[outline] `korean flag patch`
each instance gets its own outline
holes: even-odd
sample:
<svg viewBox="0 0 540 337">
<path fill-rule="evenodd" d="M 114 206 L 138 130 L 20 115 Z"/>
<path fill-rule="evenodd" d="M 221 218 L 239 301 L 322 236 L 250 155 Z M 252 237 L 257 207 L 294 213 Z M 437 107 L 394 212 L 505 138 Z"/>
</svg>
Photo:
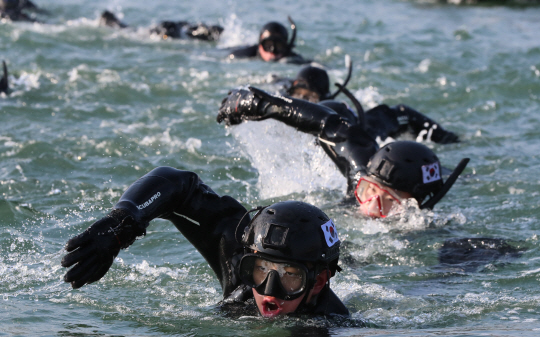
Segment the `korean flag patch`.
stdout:
<svg viewBox="0 0 540 337">
<path fill-rule="evenodd" d="M 423 182 L 425 184 L 440 180 L 440 178 L 441 180 L 439 162 L 434 163 L 422 166 Z"/>
<path fill-rule="evenodd" d="M 327 245 L 330 247 L 334 245 L 335 243 L 339 241 L 338 235 L 335 226 L 332 221 L 333 220 L 329 220 L 329 221 L 322 225 L 321 227 L 324 233 Z"/>
</svg>

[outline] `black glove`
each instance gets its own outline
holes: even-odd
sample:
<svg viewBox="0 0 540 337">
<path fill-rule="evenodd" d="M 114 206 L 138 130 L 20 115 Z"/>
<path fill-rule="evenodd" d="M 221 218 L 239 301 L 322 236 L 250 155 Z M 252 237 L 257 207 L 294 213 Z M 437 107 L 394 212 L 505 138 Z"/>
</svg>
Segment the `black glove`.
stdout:
<svg viewBox="0 0 540 337">
<path fill-rule="evenodd" d="M 250 89 L 239 89 L 231 91 L 228 96 L 223 100 L 217 116 L 217 122 L 220 123 L 225 120 L 226 125 L 234 125 L 239 124 L 245 120 L 263 120 L 268 118 L 272 115 L 278 112 L 272 110 L 272 114 L 268 113 L 267 113 L 269 105 L 270 106 L 280 107 L 292 103 L 292 100 L 283 97 L 271 95 L 259 89 L 252 87 L 247 87 Z"/>
<path fill-rule="evenodd" d="M 99 280 L 104 276 L 111 266 L 120 249 L 129 247 L 135 240 L 139 236 L 145 235 L 146 231 L 144 225 L 136 222 L 126 211 L 120 210 L 113 210 L 110 214 L 94 223 L 84 232 L 72 238 L 67 242 L 66 247 L 67 253 L 63 258 L 61 263 L 63 267 L 75 266 L 68 271 L 64 277 L 64 282 L 70 282 L 74 289 L 82 287 L 85 284 L 89 284 Z"/>
<path fill-rule="evenodd" d="M 260 97 L 256 96 L 255 93 L 250 90 L 244 89 L 237 89 L 230 92 L 228 96 L 222 101 L 217 117 L 217 122 L 220 123 L 225 120 L 226 125 L 233 125 L 240 124 L 243 120 L 247 120 L 254 116 L 257 116 L 258 112 L 258 105 L 260 101 Z"/>
<path fill-rule="evenodd" d="M 448 131 L 439 126 L 435 128 L 434 129 L 432 125 L 432 131 L 431 140 L 434 142 L 441 144 L 447 144 L 460 142 L 459 137 L 454 133 L 450 131 Z"/>
</svg>

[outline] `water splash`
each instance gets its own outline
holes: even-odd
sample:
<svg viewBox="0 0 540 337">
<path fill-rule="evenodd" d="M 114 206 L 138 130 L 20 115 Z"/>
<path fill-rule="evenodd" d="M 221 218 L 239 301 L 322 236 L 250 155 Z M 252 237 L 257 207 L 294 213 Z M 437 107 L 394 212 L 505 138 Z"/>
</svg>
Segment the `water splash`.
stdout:
<svg viewBox="0 0 540 337">
<path fill-rule="evenodd" d="M 280 122 L 271 120 L 260 122 L 249 122 L 230 128 L 231 132 L 240 144 L 254 166 L 260 172 L 257 185 L 260 191 L 260 195 L 263 199 L 286 195 L 293 193 L 310 193 L 317 190 L 340 190 L 345 196 L 346 186 L 346 180 L 340 173 L 321 147 L 316 144 L 313 136 L 296 131 Z"/>
</svg>

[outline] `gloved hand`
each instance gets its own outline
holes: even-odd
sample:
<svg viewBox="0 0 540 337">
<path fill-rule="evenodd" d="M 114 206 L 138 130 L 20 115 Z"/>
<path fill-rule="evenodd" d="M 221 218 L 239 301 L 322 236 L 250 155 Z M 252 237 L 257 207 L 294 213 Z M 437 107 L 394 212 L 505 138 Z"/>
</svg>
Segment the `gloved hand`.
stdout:
<svg viewBox="0 0 540 337">
<path fill-rule="evenodd" d="M 432 127 L 431 141 L 441 144 L 447 144 L 460 142 L 459 137 L 454 133 L 450 131 L 448 131 L 439 126 L 440 127 L 434 128 Z"/>
<path fill-rule="evenodd" d="M 228 96 L 223 100 L 217 116 L 217 122 L 220 123 L 225 120 L 226 125 L 234 125 L 239 124 L 245 120 L 263 120 L 268 118 L 271 114 L 267 114 L 267 108 L 272 105 L 273 106 L 280 107 L 286 104 L 292 103 L 292 100 L 283 97 L 271 95 L 259 89 L 252 87 L 248 87 L 248 89 L 237 89 L 230 92 Z"/>
<path fill-rule="evenodd" d="M 120 210 L 113 210 L 109 215 L 97 221 L 82 233 L 72 238 L 67 242 L 66 247 L 67 253 L 63 258 L 61 263 L 63 267 L 75 266 L 68 271 L 64 277 L 64 282 L 70 282 L 74 289 L 82 287 L 85 284 L 89 284 L 99 280 L 104 276 L 111 266 L 120 249 L 129 247 L 135 240 L 137 236 L 145 235 L 146 231 L 144 225 L 136 222 L 126 211 Z"/>
<path fill-rule="evenodd" d="M 222 102 L 217 117 L 217 122 L 220 123 L 225 120 L 226 125 L 233 125 L 240 124 L 243 120 L 247 120 L 254 116 L 257 116 L 258 112 L 257 108 L 260 101 L 260 97 L 250 90 L 244 89 L 236 89 L 231 91 L 227 97 Z"/>
</svg>

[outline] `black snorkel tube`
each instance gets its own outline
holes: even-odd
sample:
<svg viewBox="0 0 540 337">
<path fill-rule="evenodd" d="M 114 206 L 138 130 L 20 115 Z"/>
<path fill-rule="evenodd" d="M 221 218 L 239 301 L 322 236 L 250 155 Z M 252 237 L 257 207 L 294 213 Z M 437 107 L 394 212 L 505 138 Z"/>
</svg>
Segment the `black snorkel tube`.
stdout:
<svg viewBox="0 0 540 337">
<path fill-rule="evenodd" d="M 453 185 L 459 176 L 463 171 L 467 165 L 471 158 L 463 158 L 448 178 L 439 192 L 420 206 L 419 209 L 432 209 L 438 201 L 439 202 L 443 198 Z"/>
<path fill-rule="evenodd" d="M 365 131 L 365 119 L 363 107 L 362 108 L 361 104 L 353 94 L 346 88 L 342 85 L 338 83 L 334 83 L 351 101 L 355 107 L 357 112 L 357 116 L 358 124 L 360 124 Z"/>
<path fill-rule="evenodd" d="M 290 42 L 288 44 L 288 48 L 290 52 L 294 47 L 295 42 L 296 38 L 296 34 L 297 30 L 295 22 L 294 22 L 290 16 L 288 16 L 288 21 L 289 21 L 291 25 L 292 35 Z"/>
<path fill-rule="evenodd" d="M 329 95 L 326 99 L 328 99 L 332 100 L 345 88 L 349 81 L 351 77 L 352 73 L 352 62 L 350 57 L 347 53 L 347 55 L 345 55 L 345 64 L 348 69 L 348 73 L 347 77 L 341 86 L 335 85 L 338 86 L 338 90 L 333 94 Z"/>
<path fill-rule="evenodd" d="M 3 65 L 3 75 L 1 79 L 0 80 L 0 93 L 3 92 L 7 94 L 9 89 L 8 77 L 8 73 L 7 68 L 5 61 L 2 61 Z"/>
</svg>

